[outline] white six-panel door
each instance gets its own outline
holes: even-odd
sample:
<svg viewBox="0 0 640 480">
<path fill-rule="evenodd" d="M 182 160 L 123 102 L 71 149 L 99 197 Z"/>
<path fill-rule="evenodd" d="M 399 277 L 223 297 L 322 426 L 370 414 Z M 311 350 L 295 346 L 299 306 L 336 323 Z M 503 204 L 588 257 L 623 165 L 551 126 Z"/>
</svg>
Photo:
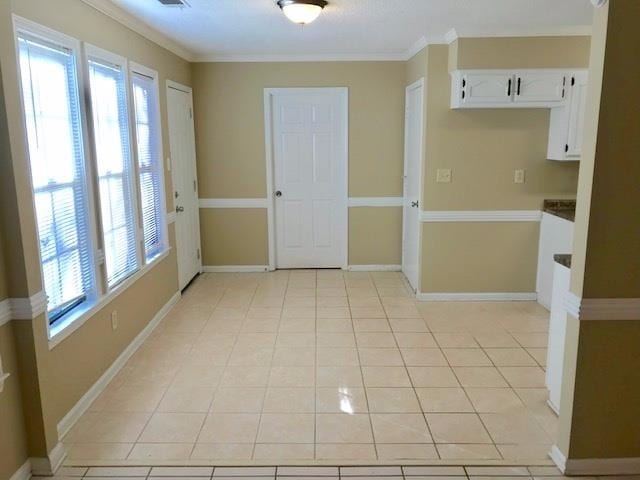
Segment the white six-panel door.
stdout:
<svg viewBox="0 0 640 480">
<path fill-rule="evenodd" d="M 419 272 L 420 232 L 421 224 L 419 219 L 422 175 L 424 108 L 424 80 L 422 79 L 406 88 L 405 115 L 405 154 L 403 208 L 403 241 L 402 270 L 413 289 L 417 291 L 419 287 Z"/>
<path fill-rule="evenodd" d="M 340 268 L 346 266 L 347 228 L 347 89 L 319 88 L 315 89 L 269 89 L 272 125 L 273 177 L 273 197 L 275 217 L 275 268 Z"/>
<path fill-rule="evenodd" d="M 186 87 L 171 83 L 167 89 L 169 131 L 174 201 L 176 212 L 176 222 L 175 227 L 179 284 L 181 290 L 185 288 L 201 269 L 199 210 L 198 201 L 196 164 L 195 139 L 191 90 Z"/>
</svg>

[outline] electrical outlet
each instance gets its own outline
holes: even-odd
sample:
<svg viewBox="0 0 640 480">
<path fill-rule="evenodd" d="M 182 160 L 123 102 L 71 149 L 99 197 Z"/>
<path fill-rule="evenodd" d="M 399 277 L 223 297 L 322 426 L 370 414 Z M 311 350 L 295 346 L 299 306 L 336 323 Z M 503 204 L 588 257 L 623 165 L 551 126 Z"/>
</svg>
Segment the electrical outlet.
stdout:
<svg viewBox="0 0 640 480">
<path fill-rule="evenodd" d="M 437 171 L 436 182 L 439 183 L 451 183 L 452 179 L 452 173 L 451 169 L 438 169 Z"/>
<path fill-rule="evenodd" d="M 117 330 L 118 326 L 118 314 L 116 310 L 114 310 L 111 314 L 111 321 L 112 329 L 113 331 Z"/>
<path fill-rule="evenodd" d="M 514 177 L 514 183 L 519 184 L 524 184 L 525 182 L 525 170 L 521 169 L 519 170 L 515 170 Z"/>
</svg>

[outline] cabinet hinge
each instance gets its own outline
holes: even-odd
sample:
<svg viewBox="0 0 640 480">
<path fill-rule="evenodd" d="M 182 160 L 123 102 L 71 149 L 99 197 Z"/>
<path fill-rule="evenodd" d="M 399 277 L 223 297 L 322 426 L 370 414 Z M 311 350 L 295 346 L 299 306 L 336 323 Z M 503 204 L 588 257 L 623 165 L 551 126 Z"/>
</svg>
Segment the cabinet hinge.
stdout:
<svg viewBox="0 0 640 480">
<path fill-rule="evenodd" d="M 569 146 L 567 143 L 565 146 L 565 153 L 568 153 L 569 147 Z"/>
<path fill-rule="evenodd" d="M 572 77 L 571 84 L 571 86 L 575 86 L 575 77 Z"/>
</svg>

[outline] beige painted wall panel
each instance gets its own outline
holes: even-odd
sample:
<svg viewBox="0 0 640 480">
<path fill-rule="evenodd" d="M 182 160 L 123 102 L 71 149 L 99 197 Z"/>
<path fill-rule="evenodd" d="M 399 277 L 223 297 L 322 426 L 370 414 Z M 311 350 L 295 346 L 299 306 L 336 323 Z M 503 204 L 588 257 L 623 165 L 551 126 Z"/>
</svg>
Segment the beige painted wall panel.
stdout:
<svg viewBox="0 0 640 480">
<path fill-rule="evenodd" d="M 539 229 L 539 224 L 534 222 L 506 223 L 424 223 L 422 242 L 422 292 L 430 293 L 522 292 L 529 293 L 535 291 Z"/>
<path fill-rule="evenodd" d="M 358 207 L 349 209 L 349 256 L 348 261 L 349 265 L 399 265 L 402 261 L 402 208 L 396 207 Z"/>
<path fill-rule="evenodd" d="M 422 78 L 427 78 L 427 68 L 428 64 L 427 59 L 427 48 L 423 48 L 423 49 L 406 62 L 406 77 L 405 82 L 407 86 Z"/>
<path fill-rule="evenodd" d="M 590 36 L 573 36 L 571 37 L 514 37 L 492 38 L 460 38 L 455 43 L 454 52 L 458 54 L 456 64 L 451 64 L 451 69 L 500 69 L 523 68 L 585 68 L 589 63 L 589 52 Z"/>
<path fill-rule="evenodd" d="M 3 231 L 0 228 L 0 301 L 1 301 L 9 297 L 8 289 L 7 274 L 7 266 L 5 260 L 5 255 L 6 255 L 4 247 Z"/>
<path fill-rule="evenodd" d="M 204 266 L 255 265 L 269 265 L 268 252 L 267 209 L 200 209 L 201 241 L 203 262 Z"/>
<path fill-rule="evenodd" d="M 402 185 L 403 133 L 405 67 L 403 62 L 303 62 L 299 63 L 201 63 L 193 65 L 193 72 L 198 163 L 199 190 L 201 198 L 262 198 L 266 196 L 264 120 L 264 87 L 349 87 L 349 196 L 396 196 L 401 194 Z"/>
<path fill-rule="evenodd" d="M 9 480 L 16 470 L 26 462 L 28 457 L 26 431 L 23 419 L 23 411 L 19 380 L 18 365 L 11 324 L 0 325 L 0 353 L 4 372 L 10 375 L 4 384 L 4 389 L 0 396 L 0 478 Z"/>
</svg>

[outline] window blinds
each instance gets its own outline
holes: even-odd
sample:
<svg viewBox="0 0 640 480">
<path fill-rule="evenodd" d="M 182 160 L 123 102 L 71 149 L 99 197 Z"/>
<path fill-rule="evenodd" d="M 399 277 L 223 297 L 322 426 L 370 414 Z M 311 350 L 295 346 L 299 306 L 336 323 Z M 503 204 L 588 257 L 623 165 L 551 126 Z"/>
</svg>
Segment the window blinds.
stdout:
<svg viewBox="0 0 640 480">
<path fill-rule="evenodd" d="M 163 165 L 160 150 L 161 135 L 157 105 L 157 93 L 154 79 L 143 74 L 133 72 L 132 78 L 137 147 L 137 153 L 143 230 L 145 257 L 147 262 L 162 252 L 165 246 L 164 210 Z"/>
<path fill-rule="evenodd" d="M 93 270 L 90 251 L 88 199 L 84 161 L 82 129 L 76 70 L 76 59 L 72 50 L 21 33 L 18 38 L 19 56 L 28 145 L 45 293 L 48 301 L 47 307 L 50 324 L 76 306 L 84 302 L 94 291 Z"/>
<path fill-rule="evenodd" d="M 137 270 L 138 266 L 137 245 L 136 236 L 137 226 L 135 210 L 135 193 L 129 134 L 125 76 L 122 66 L 95 58 L 89 58 L 89 67 L 93 124 L 101 215 L 108 286 L 112 288 Z"/>
</svg>

